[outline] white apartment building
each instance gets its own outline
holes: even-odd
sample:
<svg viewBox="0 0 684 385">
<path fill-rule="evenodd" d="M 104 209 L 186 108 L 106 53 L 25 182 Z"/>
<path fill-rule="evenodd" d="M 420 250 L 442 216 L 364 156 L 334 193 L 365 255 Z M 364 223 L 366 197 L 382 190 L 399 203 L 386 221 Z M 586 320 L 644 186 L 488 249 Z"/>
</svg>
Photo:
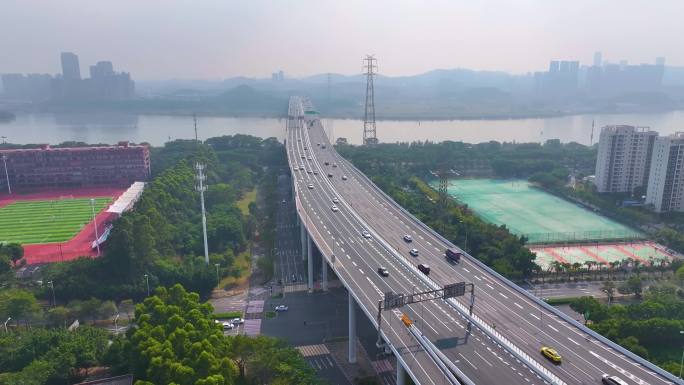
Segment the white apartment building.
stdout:
<svg viewBox="0 0 684 385">
<path fill-rule="evenodd" d="M 600 133 L 599 146 L 595 176 L 595 183 L 598 192 L 626 192 L 631 193 L 635 187 L 647 186 L 649 178 L 649 172 L 652 153 L 655 140 L 658 134 L 654 131 L 649 131 L 647 127 L 639 127 L 624 125 L 603 126 Z"/>
<path fill-rule="evenodd" d="M 653 154 L 650 167 L 650 176 L 648 182 L 646 204 L 653 205 L 655 212 L 684 211 L 684 132 L 678 132 L 670 136 L 657 138 L 653 147 Z"/>
</svg>

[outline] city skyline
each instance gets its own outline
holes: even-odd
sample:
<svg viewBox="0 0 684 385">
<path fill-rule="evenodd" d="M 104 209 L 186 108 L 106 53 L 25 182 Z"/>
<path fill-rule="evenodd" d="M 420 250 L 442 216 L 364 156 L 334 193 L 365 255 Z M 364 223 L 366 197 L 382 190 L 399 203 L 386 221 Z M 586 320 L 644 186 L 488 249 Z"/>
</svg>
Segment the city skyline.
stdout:
<svg viewBox="0 0 684 385">
<path fill-rule="evenodd" d="M 0 27 L 2 35 L 22 37 L 0 41 L 0 50 L 13 53 L 0 59 L 0 73 L 58 73 L 60 62 L 54 58 L 61 52 L 77 52 L 83 62 L 95 62 L 103 56 L 132 72 L 139 80 L 188 79 L 220 79 L 238 76 L 266 78 L 281 69 L 290 76 L 299 77 L 321 73 L 359 74 L 364 54 L 373 53 L 380 59 L 379 73 L 390 76 L 411 75 L 439 68 L 464 68 L 507 72 L 519 74 L 544 70 L 550 60 L 576 60 L 585 65 L 591 65 L 595 51 L 603 52 L 603 60 L 614 62 L 625 60 L 632 64 L 653 63 L 655 57 L 666 57 L 668 65 L 684 65 L 684 55 L 676 39 L 684 30 L 678 19 L 684 6 L 676 0 L 662 0 L 657 7 L 644 8 L 636 1 L 604 1 L 599 4 L 589 1 L 548 4 L 540 0 L 519 1 L 514 4 L 494 0 L 462 4 L 443 1 L 434 2 L 428 7 L 417 1 L 365 3 L 354 1 L 344 3 L 304 1 L 293 3 L 258 1 L 248 3 L 208 1 L 197 4 L 153 1 L 142 3 L 128 1 L 85 7 L 77 0 L 68 0 L 57 4 L 10 0 L 3 7 L 11 16 Z M 321 16 L 310 19 L 312 11 Z M 42 39 L 47 33 L 51 39 Z"/>
</svg>

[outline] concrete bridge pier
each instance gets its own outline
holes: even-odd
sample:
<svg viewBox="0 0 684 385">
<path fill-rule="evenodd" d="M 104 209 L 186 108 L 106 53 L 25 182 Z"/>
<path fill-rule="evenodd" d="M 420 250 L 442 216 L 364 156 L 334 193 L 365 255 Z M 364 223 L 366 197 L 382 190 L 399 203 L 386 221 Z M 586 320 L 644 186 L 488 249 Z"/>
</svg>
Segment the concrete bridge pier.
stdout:
<svg viewBox="0 0 684 385">
<path fill-rule="evenodd" d="M 351 292 L 348 292 L 348 359 L 349 363 L 356 363 L 357 359 L 356 350 L 356 338 L 357 340 L 356 331 L 356 311 L 355 300 L 351 294 Z"/>
<path fill-rule="evenodd" d="M 306 239 L 308 236 L 306 232 L 306 228 L 302 225 L 300 225 L 301 241 L 302 261 L 306 260 L 306 249 L 307 251 L 306 244 Z"/>
<path fill-rule="evenodd" d="M 399 360 L 397 360 L 396 382 L 396 385 L 405 385 L 406 381 L 406 371 L 403 367 L 403 366 Z"/>
<path fill-rule="evenodd" d="M 308 268 L 308 288 L 309 292 L 313 292 L 313 266 L 312 247 L 312 243 L 310 234 L 306 233 L 307 243 L 307 258 L 308 264 L 307 262 Z"/>
<path fill-rule="evenodd" d="M 328 291 L 328 265 L 326 260 L 324 256 L 322 254 L 321 256 L 321 289 L 324 291 Z"/>
</svg>

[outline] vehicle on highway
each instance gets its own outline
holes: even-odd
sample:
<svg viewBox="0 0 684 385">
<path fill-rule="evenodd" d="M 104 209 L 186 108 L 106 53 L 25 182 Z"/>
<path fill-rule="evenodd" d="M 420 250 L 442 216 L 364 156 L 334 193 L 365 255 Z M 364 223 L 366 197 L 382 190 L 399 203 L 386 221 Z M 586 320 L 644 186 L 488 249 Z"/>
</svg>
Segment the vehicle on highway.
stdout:
<svg viewBox="0 0 684 385">
<path fill-rule="evenodd" d="M 408 243 L 411 243 L 412 242 L 412 238 L 409 234 L 403 236 L 403 240 Z"/>
<path fill-rule="evenodd" d="M 307 170 L 308 175 L 309 174 L 312 174 L 312 170 Z"/>
<path fill-rule="evenodd" d="M 326 149 L 326 145 L 322 145 L 322 147 L 321 145 L 322 149 Z"/>
<path fill-rule="evenodd" d="M 338 212 L 339 210 L 339 208 L 335 205 L 334 204 L 331 208 L 332 211 L 334 212 Z"/>
<path fill-rule="evenodd" d="M 362 230 L 361 234 L 364 238 L 369 239 L 371 238 L 371 234 L 366 230 Z"/>
<path fill-rule="evenodd" d="M 307 160 L 312 160 L 312 157 L 308 157 Z"/>
<path fill-rule="evenodd" d="M 423 274 L 428 275 L 429 275 L 430 271 L 430 267 L 427 265 L 422 263 L 417 266 L 418 270 L 420 270 Z"/>
<path fill-rule="evenodd" d="M 454 263 L 459 263 L 462 255 L 462 253 L 450 248 L 449 248 L 445 250 L 445 255 L 447 260 Z"/>
<path fill-rule="evenodd" d="M 235 318 L 230 321 L 235 325 L 239 325 L 244 323 L 244 319 L 242 318 Z"/>
<path fill-rule="evenodd" d="M 627 382 L 616 376 L 612 376 L 607 374 L 603 374 L 602 377 L 602 383 L 606 385 L 628 385 Z"/>
<path fill-rule="evenodd" d="M 318 171 L 316 170 L 314 170 L 313 173 L 314 175 L 318 175 Z"/>
<path fill-rule="evenodd" d="M 377 271 L 380 276 L 387 277 L 389 276 L 389 273 L 387 269 L 383 267 L 379 267 Z"/>
<path fill-rule="evenodd" d="M 347 176 L 345 175 L 343 175 L 342 178 L 342 180 L 347 180 Z"/>
<path fill-rule="evenodd" d="M 304 150 L 308 150 L 308 149 L 305 145 Z"/>
<path fill-rule="evenodd" d="M 308 187 L 310 189 L 314 189 L 314 188 L 313 184 L 308 184 L 307 188 Z"/>
<path fill-rule="evenodd" d="M 287 311 L 289 310 L 288 306 L 284 305 L 279 305 L 275 307 L 275 311 L 280 312 Z"/>
<path fill-rule="evenodd" d="M 328 175 L 328 177 L 332 178 L 333 176 L 333 174 L 331 173 L 326 174 Z"/>
<path fill-rule="evenodd" d="M 409 251 L 409 253 L 410 255 L 416 257 L 418 256 L 418 250 L 414 248 Z"/>
<path fill-rule="evenodd" d="M 555 363 L 560 364 L 561 362 L 561 356 L 553 349 L 549 347 L 545 346 L 543 346 L 540 350 L 541 354 L 545 356 L 548 359 Z"/>
<path fill-rule="evenodd" d="M 304 165 L 300 165 L 299 168 L 300 170 L 304 170 L 305 166 Z"/>
<path fill-rule="evenodd" d="M 317 143 L 317 146 L 320 146 L 321 144 L 322 143 Z"/>
<path fill-rule="evenodd" d="M 324 165 L 328 166 L 330 164 L 328 163 L 330 162 L 326 161 L 325 160 Z"/>
<path fill-rule="evenodd" d="M 301 159 L 305 159 L 307 157 L 303 155 L 302 154 Z"/>
<path fill-rule="evenodd" d="M 332 200 L 333 203 L 339 203 L 339 199 L 336 197 L 335 196 Z"/>
<path fill-rule="evenodd" d="M 335 163 L 333 163 L 333 167 L 335 167 L 336 169 L 337 165 L 336 163 Z"/>
</svg>

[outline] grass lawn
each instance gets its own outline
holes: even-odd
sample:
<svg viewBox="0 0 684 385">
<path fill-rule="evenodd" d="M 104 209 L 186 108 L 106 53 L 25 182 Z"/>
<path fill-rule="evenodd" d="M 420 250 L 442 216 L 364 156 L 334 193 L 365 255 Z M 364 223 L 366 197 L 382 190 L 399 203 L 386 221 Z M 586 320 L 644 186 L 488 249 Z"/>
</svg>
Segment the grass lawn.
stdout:
<svg viewBox="0 0 684 385">
<path fill-rule="evenodd" d="M 249 214 L 249 204 L 256 201 L 256 196 L 257 192 L 256 188 L 251 191 L 245 193 L 241 199 L 236 202 L 237 207 L 238 207 L 244 216 L 248 216 Z"/>
<path fill-rule="evenodd" d="M 90 198 L 77 198 L 75 199 L 41 200 L 37 201 L 19 201 L 0 208 L 0 242 L 15 242 L 23 244 L 35 244 L 67 241 L 72 238 L 88 223 L 93 219 Z M 111 202 L 111 197 L 95 198 L 95 213 L 99 212 Z"/>
</svg>

